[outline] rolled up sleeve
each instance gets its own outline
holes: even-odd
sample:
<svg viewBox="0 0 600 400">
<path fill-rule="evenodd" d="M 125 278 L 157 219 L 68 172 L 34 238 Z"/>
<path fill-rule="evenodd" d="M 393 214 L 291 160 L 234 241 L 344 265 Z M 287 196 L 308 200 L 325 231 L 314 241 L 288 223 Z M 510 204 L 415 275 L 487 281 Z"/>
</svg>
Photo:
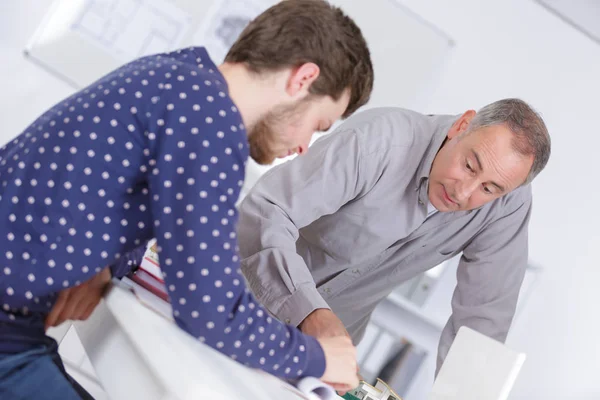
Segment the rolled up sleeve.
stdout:
<svg viewBox="0 0 600 400">
<path fill-rule="evenodd" d="M 309 268 L 303 259 L 296 251 L 296 242 L 299 237 L 299 230 L 325 215 L 331 214 L 365 190 L 368 184 L 361 173 L 362 163 L 359 139 L 353 130 L 336 132 L 319 139 L 310 149 L 307 154 L 274 168 L 265 174 L 245 198 L 240 207 L 240 219 L 238 227 L 240 252 L 242 259 L 242 270 L 253 292 L 272 314 L 284 321 L 297 327 L 312 310 L 329 307 L 317 290 Z"/>
</svg>

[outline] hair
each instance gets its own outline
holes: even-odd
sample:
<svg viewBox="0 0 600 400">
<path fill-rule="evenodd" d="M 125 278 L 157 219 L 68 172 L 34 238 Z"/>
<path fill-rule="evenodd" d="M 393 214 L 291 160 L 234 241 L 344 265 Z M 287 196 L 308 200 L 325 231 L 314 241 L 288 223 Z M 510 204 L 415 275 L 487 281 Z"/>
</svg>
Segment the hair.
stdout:
<svg viewBox="0 0 600 400">
<path fill-rule="evenodd" d="M 369 49 L 360 29 L 351 18 L 344 14 L 342 10 L 322 0 L 285 0 L 271 7 L 254 19 L 242 32 L 225 57 L 225 62 L 236 63 L 244 63 L 252 72 L 259 73 L 275 71 L 290 67 L 298 67 L 310 61 L 320 67 L 320 74 L 310 87 L 309 91 L 312 95 L 329 96 L 337 101 L 346 89 L 350 89 L 350 100 L 343 117 L 347 117 L 368 102 L 373 88 L 374 74 Z"/>
<path fill-rule="evenodd" d="M 546 126 L 541 116 L 530 106 L 522 100 L 514 98 L 507 98 L 487 105 L 478 111 L 469 124 L 468 132 L 484 127 L 496 125 L 506 125 L 515 136 L 512 143 L 514 151 L 525 156 L 534 155 L 534 160 L 524 185 L 529 183 L 545 168 L 551 153 L 551 140 Z"/>
</svg>

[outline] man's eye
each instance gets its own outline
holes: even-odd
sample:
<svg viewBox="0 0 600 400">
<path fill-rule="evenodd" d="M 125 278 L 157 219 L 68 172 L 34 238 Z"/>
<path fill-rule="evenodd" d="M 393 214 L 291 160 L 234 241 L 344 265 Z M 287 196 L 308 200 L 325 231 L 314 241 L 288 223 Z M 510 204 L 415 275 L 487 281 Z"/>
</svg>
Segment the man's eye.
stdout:
<svg viewBox="0 0 600 400">
<path fill-rule="evenodd" d="M 488 188 L 490 187 L 484 186 L 484 192 L 487 194 L 492 194 L 492 191 Z"/>
</svg>

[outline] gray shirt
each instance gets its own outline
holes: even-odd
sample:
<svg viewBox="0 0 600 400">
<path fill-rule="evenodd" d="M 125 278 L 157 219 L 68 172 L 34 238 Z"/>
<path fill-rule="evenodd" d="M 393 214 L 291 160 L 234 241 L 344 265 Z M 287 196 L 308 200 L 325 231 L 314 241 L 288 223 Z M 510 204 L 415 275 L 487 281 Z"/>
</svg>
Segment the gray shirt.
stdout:
<svg viewBox="0 0 600 400">
<path fill-rule="evenodd" d="M 307 154 L 272 169 L 261 178 L 242 203 L 238 230 L 243 272 L 251 289 L 272 314 L 286 322 L 297 325 L 316 308 L 329 308 L 343 321 L 356 344 L 361 339 L 371 314 L 377 304 L 399 284 L 462 252 L 458 270 L 458 282 L 452 301 L 452 314 L 442 333 L 438 354 L 438 367 L 445 357 L 459 327 L 466 325 L 500 341 L 505 340 L 513 317 L 527 262 L 527 229 L 531 208 L 531 186 L 524 186 L 476 210 L 428 214 L 428 176 L 434 159 L 456 116 L 427 116 L 399 108 L 378 108 L 363 112 L 351 118 L 332 133 L 315 142 Z"/>
</svg>

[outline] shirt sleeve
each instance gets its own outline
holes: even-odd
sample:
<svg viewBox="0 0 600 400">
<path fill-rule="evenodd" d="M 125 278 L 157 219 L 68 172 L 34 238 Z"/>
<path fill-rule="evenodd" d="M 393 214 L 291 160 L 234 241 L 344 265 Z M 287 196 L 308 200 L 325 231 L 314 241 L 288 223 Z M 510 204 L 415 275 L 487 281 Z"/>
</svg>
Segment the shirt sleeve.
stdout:
<svg viewBox="0 0 600 400">
<path fill-rule="evenodd" d="M 351 129 L 338 131 L 325 136 L 314 143 L 306 154 L 272 169 L 262 176 L 240 205 L 240 221 L 238 229 L 240 237 L 240 253 L 243 258 L 242 269 L 252 291 L 272 314 L 296 327 L 313 311 L 320 308 L 329 309 L 328 305 L 317 290 L 315 282 L 305 261 L 296 251 L 296 242 L 299 236 L 299 230 L 325 215 L 334 213 L 346 203 L 366 192 L 374 185 L 380 172 L 376 167 L 363 165 L 362 144 L 356 130 Z"/>
<path fill-rule="evenodd" d="M 157 107 L 155 131 L 148 132 L 149 140 L 153 142 L 148 172 L 149 189 L 153 199 L 151 208 L 163 273 L 172 303 L 175 321 L 181 328 L 222 353 L 247 365 L 284 377 L 322 376 L 325 368 L 324 353 L 317 340 L 270 317 L 245 287 L 245 282 L 240 273 L 237 240 L 235 231 L 237 216 L 235 205 L 245 173 L 244 165 L 248 154 L 245 132 L 235 106 L 213 82 L 200 80 L 199 85 L 182 84 L 189 77 L 179 78 L 179 72 L 174 70 L 169 84 Z M 201 85 L 202 89 L 198 93 L 196 88 Z"/>
<path fill-rule="evenodd" d="M 513 211 L 493 222 L 479 233 L 464 250 L 457 270 L 457 285 L 452 300 L 452 314 L 442 333 L 438 350 L 437 369 L 439 370 L 460 327 L 467 326 L 492 338 L 501 342 L 505 342 L 514 315 L 522 282 L 527 268 L 528 252 L 528 227 L 531 211 L 531 188 L 528 186 L 520 189 L 520 196 L 515 196 L 509 201 L 522 202 L 516 206 L 506 203 Z"/>
</svg>

